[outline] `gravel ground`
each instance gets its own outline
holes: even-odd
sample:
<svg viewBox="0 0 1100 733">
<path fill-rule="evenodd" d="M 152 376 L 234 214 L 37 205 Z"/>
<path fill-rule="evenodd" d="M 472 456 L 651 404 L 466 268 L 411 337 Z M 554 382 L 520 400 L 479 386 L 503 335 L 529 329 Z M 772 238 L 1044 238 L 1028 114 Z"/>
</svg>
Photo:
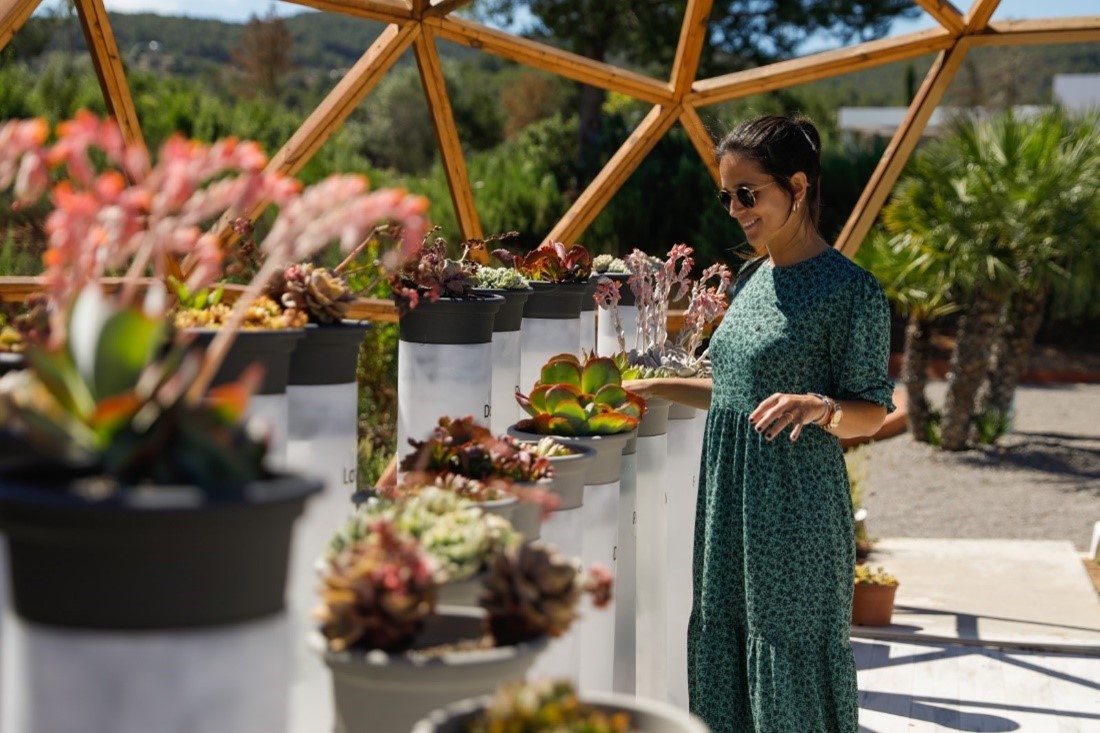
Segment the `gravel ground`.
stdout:
<svg viewBox="0 0 1100 733">
<path fill-rule="evenodd" d="M 907 434 L 870 445 L 864 506 L 868 512 L 867 525 L 872 537 L 1014 538 L 1071 541 L 1078 550 L 1087 551 L 1094 523 L 1100 520 L 1100 385 L 1023 386 L 1017 391 L 1015 431 L 1001 438 L 997 446 L 957 453 L 945 453 L 915 442 Z M 934 405 L 942 405 L 945 383 L 932 383 L 928 394 Z"/>
</svg>

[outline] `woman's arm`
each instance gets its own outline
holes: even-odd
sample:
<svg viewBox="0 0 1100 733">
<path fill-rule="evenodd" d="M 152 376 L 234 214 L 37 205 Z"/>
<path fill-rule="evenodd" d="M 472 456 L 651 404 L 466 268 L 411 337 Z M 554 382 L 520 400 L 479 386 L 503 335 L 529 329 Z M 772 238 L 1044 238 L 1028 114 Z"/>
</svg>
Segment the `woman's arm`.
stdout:
<svg viewBox="0 0 1100 733">
<path fill-rule="evenodd" d="M 638 394 L 644 398 L 654 397 L 685 405 L 706 411 L 710 406 L 713 383 L 711 379 L 671 377 L 673 378 L 659 378 L 628 380 L 623 383 L 624 389 Z"/>
<path fill-rule="evenodd" d="M 773 439 L 790 426 L 790 440 L 796 440 L 805 426 L 812 423 L 821 425 L 829 411 L 821 399 L 815 395 L 776 393 L 767 398 L 750 414 L 749 419 L 757 431 L 764 433 L 768 440 Z M 887 414 L 887 408 L 875 403 L 858 400 L 837 401 L 842 411 L 841 419 L 837 427 L 828 431 L 840 438 L 849 438 L 873 435 L 882 425 Z"/>
</svg>

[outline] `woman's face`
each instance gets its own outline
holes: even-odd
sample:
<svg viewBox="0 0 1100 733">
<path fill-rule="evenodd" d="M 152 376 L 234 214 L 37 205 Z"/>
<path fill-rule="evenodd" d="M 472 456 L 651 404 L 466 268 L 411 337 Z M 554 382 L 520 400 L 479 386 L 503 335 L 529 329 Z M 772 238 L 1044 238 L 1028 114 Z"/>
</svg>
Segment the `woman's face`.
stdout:
<svg viewBox="0 0 1100 733">
<path fill-rule="evenodd" d="M 786 190 L 754 161 L 734 153 L 727 153 L 719 162 L 721 187 L 731 194 L 728 213 L 738 221 L 753 249 L 759 252 L 775 239 L 776 234 L 788 223 L 791 216 L 792 201 Z M 754 191 L 755 203 L 752 208 L 745 207 L 736 194 L 738 187 L 746 187 Z"/>
</svg>

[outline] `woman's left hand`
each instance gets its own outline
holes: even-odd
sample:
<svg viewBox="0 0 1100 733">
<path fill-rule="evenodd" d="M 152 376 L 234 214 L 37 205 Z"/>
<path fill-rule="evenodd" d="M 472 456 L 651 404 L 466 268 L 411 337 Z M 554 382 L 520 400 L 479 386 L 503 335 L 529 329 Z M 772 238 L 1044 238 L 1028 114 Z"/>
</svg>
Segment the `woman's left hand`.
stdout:
<svg viewBox="0 0 1100 733">
<path fill-rule="evenodd" d="M 788 427 L 792 428 L 789 437 L 791 441 L 797 440 L 804 426 L 822 418 L 825 413 L 825 408 L 820 399 L 811 395 L 775 393 L 761 402 L 748 418 L 758 433 L 764 433 L 767 440 L 772 440 Z"/>
</svg>

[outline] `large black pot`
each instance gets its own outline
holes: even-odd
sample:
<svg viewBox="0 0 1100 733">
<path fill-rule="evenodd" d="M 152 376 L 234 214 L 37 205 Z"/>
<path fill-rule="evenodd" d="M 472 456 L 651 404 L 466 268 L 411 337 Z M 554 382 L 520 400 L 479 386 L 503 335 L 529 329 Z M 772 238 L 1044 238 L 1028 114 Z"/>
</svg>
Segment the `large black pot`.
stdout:
<svg viewBox="0 0 1100 733">
<path fill-rule="evenodd" d="M 130 487 L 115 489 L 112 481 L 88 472 L 81 473 L 52 464 L 29 467 L 0 473 L 0 530 L 8 537 L 11 586 L 15 612 L 25 619 L 43 624 L 88 629 L 152 630 L 220 625 L 256 619 L 283 611 L 292 527 L 308 496 L 321 490 L 320 481 L 291 475 L 280 475 L 248 484 L 238 491 L 203 491 L 194 487 Z"/>
<path fill-rule="evenodd" d="M 320 385 L 343 384 L 356 381 L 356 372 L 359 350 L 365 335 L 370 326 L 369 322 L 347 320 L 334 324 L 310 324 L 306 327 L 304 338 L 296 344 L 290 356 L 288 384 L 313 386 Z"/>
<path fill-rule="evenodd" d="M 620 283 L 620 299 L 618 305 L 623 306 L 631 306 L 636 305 L 636 297 L 628 282 L 630 277 L 629 273 L 597 273 L 592 276 L 593 281 L 598 284 L 599 278 L 604 277 Z"/>
<path fill-rule="evenodd" d="M 588 281 L 564 283 L 553 283 L 537 281 L 528 281 L 533 291 L 524 306 L 523 318 L 564 319 L 578 318 L 586 302 L 592 303 L 591 295 L 596 284 Z"/>
<path fill-rule="evenodd" d="M 499 311 L 495 314 L 493 332 L 514 332 L 520 330 L 525 305 L 534 289 L 529 287 L 525 289 L 506 289 L 478 288 L 474 291 L 485 296 L 494 295 L 505 299 Z"/>
<path fill-rule="evenodd" d="M 0 352 L 0 376 L 10 371 L 15 371 L 23 369 L 25 364 L 25 360 L 23 354 L 19 353 L 5 352 Z"/>
<path fill-rule="evenodd" d="M 305 335 L 305 329 L 251 329 L 239 331 L 226 357 L 210 385 L 217 386 L 236 381 L 248 366 L 255 362 L 262 362 L 265 368 L 263 381 L 256 393 L 262 395 L 285 394 L 289 373 L 290 357 L 299 342 Z M 218 329 L 186 329 L 186 333 L 194 335 L 193 346 L 208 347 L 218 333 Z"/>
<path fill-rule="evenodd" d="M 433 302 L 424 299 L 414 308 L 399 317 L 399 336 L 402 341 L 429 344 L 474 344 L 491 343 L 495 316 L 504 304 L 506 299 L 498 295 L 487 295 L 474 299 L 441 298 Z"/>
</svg>

